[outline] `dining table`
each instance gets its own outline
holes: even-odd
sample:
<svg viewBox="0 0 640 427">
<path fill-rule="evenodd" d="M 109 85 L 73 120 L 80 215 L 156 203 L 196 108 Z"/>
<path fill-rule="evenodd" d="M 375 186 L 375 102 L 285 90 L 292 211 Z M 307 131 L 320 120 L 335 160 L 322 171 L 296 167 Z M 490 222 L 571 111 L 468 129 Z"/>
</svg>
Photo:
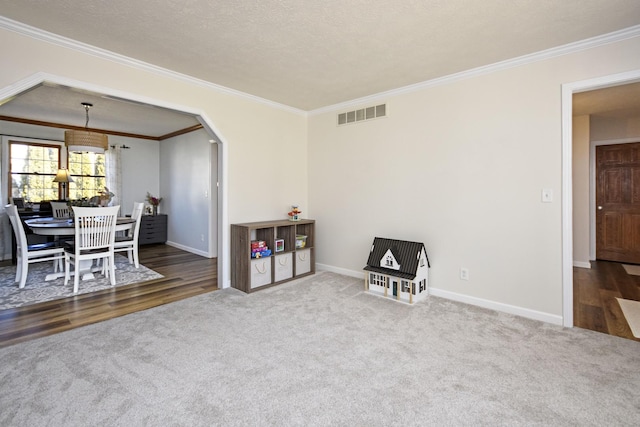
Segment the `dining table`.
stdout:
<svg viewBox="0 0 640 427">
<path fill-rule="evenodd" d="M 34 234 L 46 236 L 67 237 L 75 236 L 75 225 L 72 218 L 37 217 L 39 218 L 25 219 L 24 222 L 31 230 Z M 115 228 L 116 232 L 125 232 L 128 230 L 132 230 L 135 225 L 136 220 L 129 217 L 117 217 Z M 82 280 L 89 280 L 94 278 L 91 264 L 81 268 L 83 272 Z M 45 281 L 54 280 L 65 275 L 63 270 L 62 272 L 52 273 L 46 276 Z"/>
</svg>

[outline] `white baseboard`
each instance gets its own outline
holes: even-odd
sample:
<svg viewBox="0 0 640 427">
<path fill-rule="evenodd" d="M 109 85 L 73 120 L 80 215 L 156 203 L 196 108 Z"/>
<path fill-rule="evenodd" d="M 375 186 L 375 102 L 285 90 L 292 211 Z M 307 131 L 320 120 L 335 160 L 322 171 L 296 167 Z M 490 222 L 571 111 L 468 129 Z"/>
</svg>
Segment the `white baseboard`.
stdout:
<svg viewBox="0 0 640 427">
<path fill-rule="evenodd" d="M 319 270 L 332 272 L 343 275 L 356 278 L 362 278 L 364 281 L 364 271 L 358 272 L 351 270 L 336 267 L 323 264 L 316 263 L 316 269 Z"/>
<path fill-rule="evenodd" d="M 428 292 L 432 295 L 464 303 L 515 315 L 531 319 L 562 326 L 563 322 L 562 316 L 547 313 L 507 304 L 461 294 L 435 288 L 430 288 Z"/>
<path fill-rule="evenodd" d="M 590 262 L 578 261 L 573 260 L 573 266 L 576 267 L 584 268 L 589 269 L 591 268 L 591 266 Z"/>
<path fill-rule="evenodd" d="M 436 288 L 430 287 L 429 292 L 430 295 L 464 303 L 511 314 L 531 319 L 545 322 L 557 325 L 562 325 L 563 321 L 562 316 L 556 315 L 498 302 L 475 297 Z M 316 264 L 316 270 L 328 271 L 356 278 L 362 278 L 364 281 L 364 271 L 355 271 L 322 264 Z"/>
<path fill-rule="evenodd" d="M 165 244 L 185 251 L 188 252 L 196 254 L 204 257 L 211 258 L 211 257 L 207 252 L 193 248 L 173 242 L 167 241 Z"/>
</svg>

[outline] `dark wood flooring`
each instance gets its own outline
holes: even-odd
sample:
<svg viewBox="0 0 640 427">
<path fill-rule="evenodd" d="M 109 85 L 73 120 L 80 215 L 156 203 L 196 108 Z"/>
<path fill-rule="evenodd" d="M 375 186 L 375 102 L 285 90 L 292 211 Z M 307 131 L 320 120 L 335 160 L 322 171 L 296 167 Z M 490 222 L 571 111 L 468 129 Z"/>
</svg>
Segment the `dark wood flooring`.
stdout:
<svg viewBox="0 0 640 427">
<path fill-rule="evenodd" d="M 615 297 L 632 300 L 640 301 L 640 276 L 630 275 L 624 270 L 621 263 L 602 261 L 592 261 L 590 269 L 574 267 L 573 271 L 574 287 L 574 326 L 592 330 L 633 340 L 640 341 L 640 339 L 634 338 L 618 302 Z"/>
<path fill-rule="evenodd" d="M 147 267 L 163 275 L 163 278 L 82 295 L 6 310 L 0 310 L 0 347 L 6 346 L 68 330 L 150 308 L 169 303 L 200 294 L 217 290 L 217 260 L 203 257 L 165 245 L 140 246 L 140 262 Z"/>
</svg>

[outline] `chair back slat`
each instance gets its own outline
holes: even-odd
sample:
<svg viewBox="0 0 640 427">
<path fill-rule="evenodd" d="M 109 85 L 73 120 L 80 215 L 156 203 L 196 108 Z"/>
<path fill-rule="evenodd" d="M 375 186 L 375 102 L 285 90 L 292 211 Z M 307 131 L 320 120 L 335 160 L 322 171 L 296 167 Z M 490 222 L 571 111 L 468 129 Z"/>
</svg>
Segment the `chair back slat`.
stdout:
<svg viewBox="0 0 640 427">
<path fill-rule="evenodd" d="M 52 213 L 54 218 L 67 218 L 71 216 L 71 211 L 68 204 L 65 202 L 57 202 L 51 201 L 50 204 L 52 208 Z"/>
<path fill-rule="evenodd" d="M 74 207 L 75 240 L 76 251 L 86 251 L 107 248 L 113 245 L 115 237 L 115 229 L 117 214 L 120 206 L 108 207 Z"/>
</svg>

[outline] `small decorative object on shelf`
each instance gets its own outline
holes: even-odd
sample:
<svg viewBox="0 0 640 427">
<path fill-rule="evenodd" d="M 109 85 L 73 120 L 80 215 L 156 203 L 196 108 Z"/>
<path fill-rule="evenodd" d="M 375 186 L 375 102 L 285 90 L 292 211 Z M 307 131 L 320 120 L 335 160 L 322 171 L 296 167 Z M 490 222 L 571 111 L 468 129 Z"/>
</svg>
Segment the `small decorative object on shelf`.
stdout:
<svg viewBox="0 0 640 427">
<path fill-rule="evenodd" d="M 96 207 L 103 206 L 101 207 L 109 206 L 115 194 L 106 187 L 104 187 L 104 190 L 99 192 L 98 195 L 93 196 L 90 198 L 85 197 L 80 199 L 70 200 L 66 203 L 70 206 L 92 207 Z"/>
<path fill-rule="evenodd" d="M 104 191 L 101 191 L 98 196 L 99 200 L 99 205 L 105 207 L 103 206 L 108 206 L 115 195 L 106 187 L 104 187 Z"/>
<path fill-rule="evenodd" d="M 152 215 L 155 215 L 154 216 L 158 214 L 158 206 L 163 199 L 160 197 L 156 197 L 147 192 L 146 201 L 151 205 L 152 209 Z"/>
<path fill-rule="evenodd" d="M 251 242 L 251 258 L 258 258 L 271 256 L 271 251 L 268 247 L 265 241 L 258 240 Z"/>
<path fill-rule="evenodd" d="M 299 216 L 302 212 L 297 205 L 292 205 L 292 209 L 288 214 L 290 221 L 298 221 L 300 220 L 300 216 Z"/>
</svg>

